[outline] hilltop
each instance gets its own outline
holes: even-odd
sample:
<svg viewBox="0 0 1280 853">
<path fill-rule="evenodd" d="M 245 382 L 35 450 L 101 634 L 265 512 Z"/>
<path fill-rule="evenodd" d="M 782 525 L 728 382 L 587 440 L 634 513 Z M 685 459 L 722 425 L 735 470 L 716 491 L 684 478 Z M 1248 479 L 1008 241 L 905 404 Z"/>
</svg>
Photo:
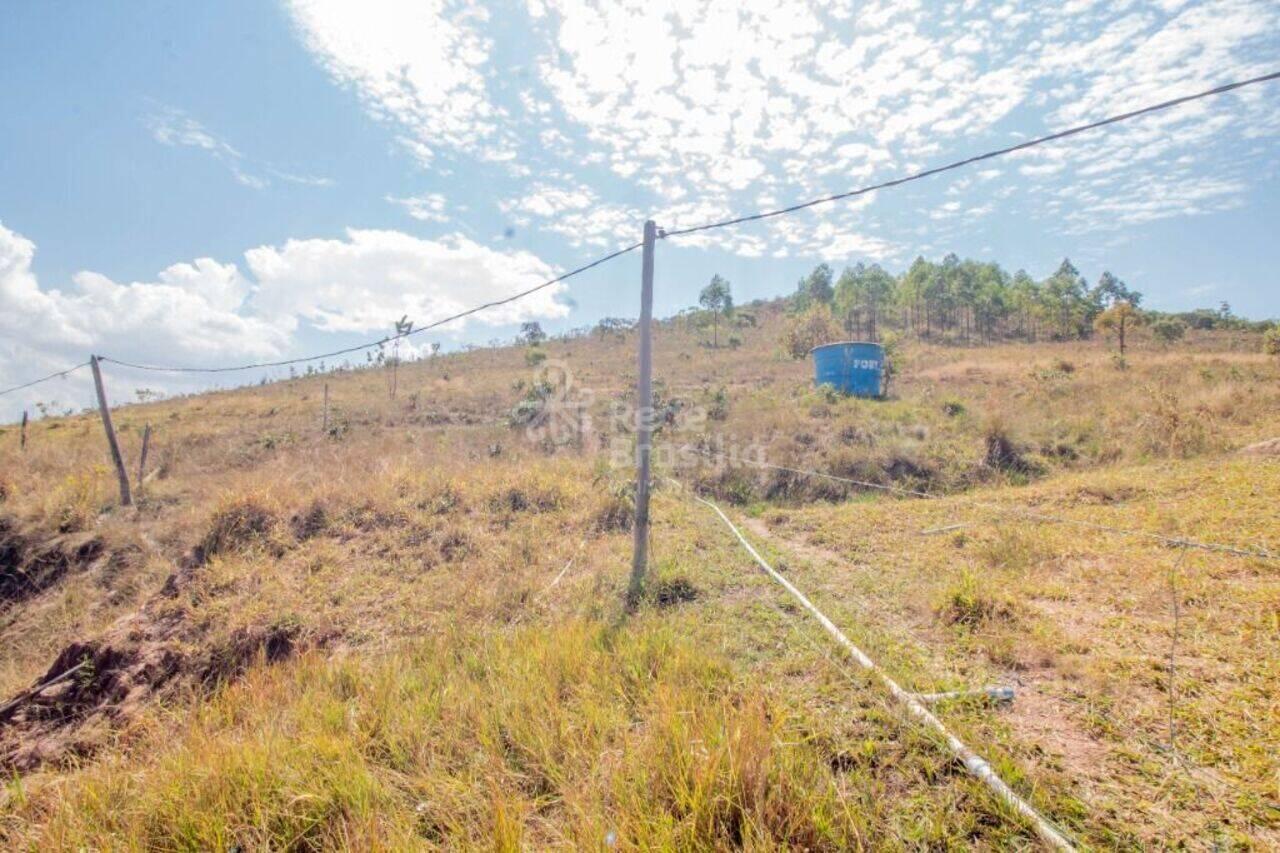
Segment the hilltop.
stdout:
<svg viewBox="0 0 1280 853">
<path fill-rule="evenodd" d="M 690 491 L 716 499 L 780 570 L 908 689 L 926 693 L 1003 684 L 1017 691 L 1009 708 L 948 701 L 935 709 L 1021 793 L 1082 843 L 1139 849 L 1156 843 L 1267 848 L 1279 843 L 1280 568 L 1275 560 L 1179 548 L 1108 527 L 1280 552 L 1280 461 L 1272 446 L 1241 452 L 1280 435 L 1280 360 L 1262 353 L 1256 331 L 1190 329 L 1176 342 L 1136 329 L 1123 364 L 1109 339 L 955 345 L 900 338 L 887 400 L 853 400 L 812 385 L 812 364 L 781 353 L 790 319 L 781 303 L 757 303 L 716 348 L 698 317 L 668 319 L 654 333 L 659 429 L 651 573 L 643 606 L 631 616 L 620 607 L 630 562 L 630 404 L 635 373 L 635 332 L 620 323 L 540 344 L 479 349 L 397 365 L 394 398 L 383 366 L 117 408 L 115 422 L 133 466 L 144 426 L 152 427 L 151 464 L 134 509 L 120 508 L 96 413 L 33 422 L 23 452 L 14 426 L 0 430 L 0 683 L 0 723 L 0 839 L 9 847 L 164 848 L 497 847 L 1009 847 L 1035 838 L 844 657 L 756 566 Z M 935 499 L 910 498 L 865 484 L 928 492 Z M 1099 526 L 1036 522 L 1027 511 Z"/>
</svg>

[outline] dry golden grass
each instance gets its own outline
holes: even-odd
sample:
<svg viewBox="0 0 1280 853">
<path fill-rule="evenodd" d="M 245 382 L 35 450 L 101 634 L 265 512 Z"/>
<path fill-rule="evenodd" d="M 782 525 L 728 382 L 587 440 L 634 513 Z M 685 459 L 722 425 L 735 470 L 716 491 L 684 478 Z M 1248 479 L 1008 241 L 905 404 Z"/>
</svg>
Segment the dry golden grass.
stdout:
<svg viewBox="0 0 1280 853">
<path fill-rule="evenodd" d="M 1218 841 L 1267 847 L 1280 840 L 1280 705 L 1280 629 L 1280 565 L 1275 561 L 1178 548 L 1100 531 L 1022 519 L 973 505 L 967 495 L 935 501 L 883 501 L 763 512 L 755 528 L 784 560 L 791 559 L 796 583 L 820 591 L 834 618 L 859 621 L 893 639 L 880 647 L 890 656 L 900 642 L 908 660 L 927 660 L 935 671 L 955 673 L 969 683 L 1018 684 L 1020 695 L 1007 717 L 1012 734 L 1045 750 L 1045 758 L 1070 773 L 1090 814 L 1112 814 L 1144 843 Z M 1034 487 L 980 491 L 982 500 L 1052 515 L 1280 552 L 1275 495 L 1280 492 L 1280 463 L 1242 458 L 1204 460 L 1067 475 Z"/>
<path fill-rule="evenodd" d="M 86 705 L 63 731 L 23 717 L 0 728 L 50 738 L 47 762 L 16 775 L 0 795 L 0 842 L 20 848 L 602 847 L 894 848 L 1026 846 L 1031 835 L 827 647 L 702 509 L 667 487 L 654 499 L 653 574 L 641 614 L 625 619 L 619 605 L 629 563 L 629 472 L 611 467 L 607 447 L 631 440 L 606 414 L 631 392 L 634 338 L 551 341 L 549 361 L 568 365 L 575 389 L 591 389 L 593 430 L 580 448 L 530 440 L 503 421 L 533 379 L 521 348 L 482 350 L 402 367 L 394 402 L 380 373 L 362 370 L 118 409 L 125 454 L 135 460 L 143 423 L 152 424 L 155 474 L 140 491 L 137 510 L 119 509 L 96 416 L 35 422 L 22 455 L 13 429 L 0 431 L 4 533 L 29 561 L 35 548 L 93 540 L 96 557 L 70 559 L 47 588 L 0 607 L 0 701 L 37 682 L 73 640 L 117 644 L 139 659 L 176 661 L 175 673 L 149 680 L 145 702 Z M 975 506 L 969 498 L 1121 526 L 1276 549 L 1280 461 L 1231 455 L 1236 448 L 1280 435 L 1280 368 L 1233 337 L 1198 336 L 1169 351 L 1138 341 L 1123 371 L 1100 343 L 1010 345 L 965 349 L 909 344 L 889 401 L 844 400 L 811 388 L 810 365 L 777 356 L 778 315 L 764 309 L 738 349 L 709 350 L 684 323 L 664 324 L 656 343 L 660 397 L 680 413 L 659 434 L 661 446 L 765 447 L 772 463 L 939 491 L 946 499 L 915 502 L 741 465 L 720 471 L 671 466 L 694 457 L 659 453 L 660 468 L 725 499 L 791 577 L 910 688 L 929 691 L 1007 680 L 1023 688 L 1008 712 L 955 704 L 941 713 L 1022 792 L 1086 843 L 1134 848 L 1159 844 L 1270 846 L 1277 841 L 1279 599 L 1276 564 L 1191 551 L 1177 566 L 1178 641 L 1174 662 L 1175 751 L 1168 749 L 1171 550 L 1153 543 L 1006 518 Z M 990 435 L 1001 434 L 1025 465 L 990 465 Z M 95 674 L 73 688 L 79 702 L 97 701 Z M 322 382 L 330 383 L 330 431 L 320 430 Z"/>
</svg>

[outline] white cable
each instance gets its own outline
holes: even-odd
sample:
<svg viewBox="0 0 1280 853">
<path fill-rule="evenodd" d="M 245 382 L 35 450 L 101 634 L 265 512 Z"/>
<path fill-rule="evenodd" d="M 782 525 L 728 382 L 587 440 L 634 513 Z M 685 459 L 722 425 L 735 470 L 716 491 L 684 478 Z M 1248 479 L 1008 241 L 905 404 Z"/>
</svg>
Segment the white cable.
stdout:
<svg viewBox="0 0 1280 853">
<path fill-rule="evenodd" d="M 1003 802 L 1031 822 L 1042 840 L 1053 849 L 1070 851 L 1076 848 L 1062 833 L 997 775 L 988 762 L 975 753 L 958 738 L 911 693 L 905 690 L 880 668 L 802 593 L 763 558 L 722 510 L 713 502 L 692 494 L 694 499 L 711 508 L 729 528 L 743 546 L 768 575 L 786 589 L 862 667 L 876 675 L 894 697 L 904 704 L 910 714 L 943 736 L 951 752 L 962 761 L 967 770 L 980 780 Z"/>
</svg>

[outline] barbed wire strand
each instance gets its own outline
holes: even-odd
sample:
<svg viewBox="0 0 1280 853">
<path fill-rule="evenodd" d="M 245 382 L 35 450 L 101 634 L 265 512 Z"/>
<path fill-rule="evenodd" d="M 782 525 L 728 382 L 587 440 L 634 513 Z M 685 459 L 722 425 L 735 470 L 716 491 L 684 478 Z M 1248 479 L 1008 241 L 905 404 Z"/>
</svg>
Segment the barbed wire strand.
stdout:
<svg viewBox="0 0 1280 853">
<path fill-rule="evenodd" d="M 1260 83 L 1280 79 L 1280 70 L 1155 104 L 995 150 L 898 178 L 770 211 L 761 212 L 683 229 L 664 230 L 659 233 L 664 239 L 771 218 L 910 182 L 993 158 L 1002 156 L 1113 124 Z M 355 353 L 422 333 L 487 309 L 504 305 L 565 280 L 641 247 L 643 243 L 634 243 L 524 291 L 483 304 L 407 332 L 324 353 L 290 359 L 221 367 L 201 367 L 140 364 L 102 355 L 101 360 L 131 369 L 177 373 L 219 373 L 280 367 Z M 0 392 L 0 396 L 46 380 L 53 376 Z"/>
<path fill-rule="evenodd" d="M 488 309 L 505 305 L 566 280 L 602 264 L 640 248 L 644 244 L 639 242 L 618 250 L 535 286 L 506 297 L 481 304 L 450 316 L 402 333 L 365 343 L 325 353 L 276 361 L 224 367 L 200 367 L 152 365 L 129 362 L 108 356 L 100 356 L 100 360 L 128 368 L 148 371 L 178 373 L 219 373 L 280 367 L 350 354 L 390 343 L 428 331 Z"/>
<path fill-rule="evenodd" d="M 88 360 L 72 367 L 26 383 L 0 390 L 0 396 L 2 396 L 46 382 L 56 378 L 64 377 L 89 365 Z"/>
<path fill-rule="evenodd" d="M 1057 515 L 1046 514 L 981 500 L 965 495 L 957 495 L 957 500 L 997 512 L 1043 522 L 1064 524 L 1156 541 L 1173 547 L 1190 548 L 1267 560 L 1280 560 L 1280 555 L 1265 549 L 1255 549 L 1189 539 L 1129 528 L 1124 528 Z M 692 448 L 688 448 L 704 457 L 824 479 L 897 494 L 925 499 L 937 500 L 947 496 L 914 489 L 909 489 L 821 472 L 795 468 Z"/>
<path fill-rule="evenodd" d="M 849 191 L 815 199 L 775 210 L 756 213 L 687 228 L 667 230 L 659 235 L 665 238 L 676 237 L 775 217 L 797 212 L 812 207 L 858 196 L 915 181 L 984 161 L 1083 133 L 1106 126 L 1261 83 L 1280 79 L 1280 70 L 1245 80 L 1230 83 L 1200 92 L 1172 99 L 1043 136 L 1014 145 L 986 152 L 947 164 Z"/>
<path fill-rule="evenodd" d="M 659 231 L 660 238 L 676 237 L 789 214 L 815 206 L 842 200 L 906 183 L 1034 147 L 1096 129 L 1242 88 L 1280 79 L 1280 72 L 1272 72 L 1161 102 L 1029 140 L 912 174 L 790 206 L 692 227 Z M 99 360 L 135 370 L 148 370 L 160 373 L 233 373 L 237 371 L 275 368 L 351 354 L 420 334 L 489 309 L 523 298 L 635 250 L 644 243 L 634 243 L 521 292 L 480 305 L 410 331 L 353 346 L 309 356 L 216 368 L 196 368 L 192 366 L 142 364 L 101 355 Z M 0 397 L 60 377 L 87 366 L 87 361 L 72 368 L 0 391 Z"/>
</svg>

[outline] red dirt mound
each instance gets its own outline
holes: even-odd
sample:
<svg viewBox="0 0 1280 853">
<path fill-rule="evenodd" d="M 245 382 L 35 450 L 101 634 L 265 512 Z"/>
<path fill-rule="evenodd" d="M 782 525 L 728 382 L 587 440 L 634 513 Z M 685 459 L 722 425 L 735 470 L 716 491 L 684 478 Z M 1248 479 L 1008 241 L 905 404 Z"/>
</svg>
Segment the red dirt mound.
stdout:
<svg viewBox="0 0 1280 853">
<path fill-rule="evenodd" d="M 109 559 L 102 539 L 91 533 L 64 534 L 42 540 L 21 530 L 13 518 L 0 515 L 0 610 L 36 596 L 55 585 L 68 573 L 92 568 L 99 562 Z M 116 559 L 125 559 L 127 554 L 115 554 Z"/>
<path fill-rule="evenodd" d="M 168 578 L 163 588 L 137 612 L 120 620 L 97 639 L 68 644 L 34 685 L 0 707 L 0 772 L 28 771 L 48 762 L 60 762 L 93 752 L 104 739 L 104 734 L 128 721 L 146 701 L 173 691 L 183 684 L 209 689 L 238 676 L 256 660 L 280 661 L 302 646 L 321 641 L 304 636 L 300 626 L 290 623 L 239 628 L 224 640 L 212 642 L 201 625 L 176 598 L 193 576 L 191 566 Z"/>
</svg>

